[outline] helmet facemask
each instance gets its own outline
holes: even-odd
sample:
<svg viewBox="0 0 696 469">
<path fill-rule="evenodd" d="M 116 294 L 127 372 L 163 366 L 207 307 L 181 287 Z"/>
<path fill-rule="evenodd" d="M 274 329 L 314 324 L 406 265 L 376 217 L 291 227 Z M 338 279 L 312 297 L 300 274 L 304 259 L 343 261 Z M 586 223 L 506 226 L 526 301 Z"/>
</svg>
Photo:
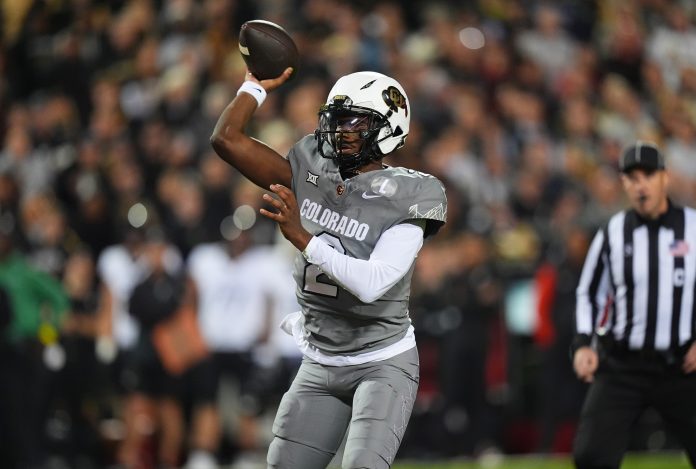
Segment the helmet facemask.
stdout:
<svg viewBox="0 0 696 469">
<path fill-rule="evenodd" d="M 372 161 L 383 157 L 376 144 L 376 140 L 380 131 L 387 124 L 380 114 L 370 109 L 350 105 L 350 98 L 336 100 L 331 104 L 323 105 L 319 113 L 319 127 L 316 133 L 319 144 L 319 152 L 323 158 L 333 159 L 338 165 L 341 174 L 348 177 L 354 175 L 357 169 Z"/>
</svg>

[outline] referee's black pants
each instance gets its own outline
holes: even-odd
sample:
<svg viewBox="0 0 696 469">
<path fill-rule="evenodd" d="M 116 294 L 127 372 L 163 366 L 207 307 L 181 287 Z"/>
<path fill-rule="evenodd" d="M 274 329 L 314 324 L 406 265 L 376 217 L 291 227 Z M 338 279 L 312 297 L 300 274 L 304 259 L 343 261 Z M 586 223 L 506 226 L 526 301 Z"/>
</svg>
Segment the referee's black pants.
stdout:
<svg viewBox="0 0 696 469">
<path fill-rule="evenodd" d="M 574 461 L 577 469 L 618 469 L 629 444 L 631 430 L 645 408 L 653 407 L 660 413 L 668 429 L 684 446 L 692 466 L 696 468 L 696 373 L 685 375 L 681 369 L 681 359 L 675 356 L 654 353 L 619 351 L 614 350 L 603 359 L 588 392 L 582 411 L 574 445 Z"/>
</svg>

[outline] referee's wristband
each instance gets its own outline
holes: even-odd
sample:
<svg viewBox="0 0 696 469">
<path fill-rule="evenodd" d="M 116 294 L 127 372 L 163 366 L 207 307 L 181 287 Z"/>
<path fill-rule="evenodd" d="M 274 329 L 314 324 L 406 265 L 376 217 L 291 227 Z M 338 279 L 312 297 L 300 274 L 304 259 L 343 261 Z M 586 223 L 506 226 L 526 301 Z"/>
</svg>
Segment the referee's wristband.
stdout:
<svg viewBox="0 0 696 469">
<path fill-rule="evenodd" d="M 257 101 L 257 107 L 260 107 L 265 100 L 267 95 L 266 91 L 259 83 L 252 81 L 245 81 L 240 87 L 237 93 L 237 97 L 242 92 L 249 94 Z"/>
</svg>

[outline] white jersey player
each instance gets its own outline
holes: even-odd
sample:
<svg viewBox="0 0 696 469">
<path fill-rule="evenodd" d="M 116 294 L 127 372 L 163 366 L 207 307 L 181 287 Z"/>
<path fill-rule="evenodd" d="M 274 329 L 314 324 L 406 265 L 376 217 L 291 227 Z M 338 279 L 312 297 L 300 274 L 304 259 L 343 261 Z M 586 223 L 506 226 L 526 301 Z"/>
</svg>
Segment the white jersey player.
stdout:
<svg viewBox="0 0 696 469">
<path fill-rule="evenodd" d="M 409 132 L 411 109 L 406 93 L 398 81 L 376 72 L 358 72 L 339 78 L 319 112 L 319 129 L 296 143 L 285 158 L 243 131 L 267 93 L 287 81 L 292 69 L 287 69 L 280 77 L 259 82 L 249 73 L 235 100 L 223 112 L 210 139 L 216 152 L 253 182 L 276 193 L 263 195 L 272 210 L 261 209 L 261 213 L 277 222 L 284 236 L 298 249 L 294 273 L 301 312 L 287 316 L 282 326 L 294 337 L 304 356 L 300 370 L 280 404 L 273 427 L 274 437 L 267 455 L 268 468 L 324 468 L 329 464 L 347 431 L 343 468 L 390 468 L 403 436 L 416 395 L 419 376 L 418 356 L 408 306 L 414 261 L 425 237 L 435 233 L 446 220 L 446 199 L 443 185 L 434 177 L 411 170 L 383 165 L 382 158 L 402 146 Z"/>
</svg>

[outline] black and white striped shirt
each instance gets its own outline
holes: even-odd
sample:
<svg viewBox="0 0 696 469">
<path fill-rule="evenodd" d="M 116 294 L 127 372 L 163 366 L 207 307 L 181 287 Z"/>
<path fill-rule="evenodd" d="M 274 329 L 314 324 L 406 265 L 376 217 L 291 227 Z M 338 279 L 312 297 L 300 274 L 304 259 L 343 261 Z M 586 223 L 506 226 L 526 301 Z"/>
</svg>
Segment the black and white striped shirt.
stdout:
<svg viewBox="0 0 696 469">
<path fill-rule="evenodd" d="M 670 203 L 668 211 L 657 220 L 651 221 L 643 219 L 633 210 L 623 211 L 613 216 L 605 227 L 598 231 L 589 249 L 577 290 L 576 317 L 576 346 L 589 344 L 592 334 L 606 334 L 630 350 L 674 350 L 691 342 L 696 335 L 696 317 L 694 313 L 696 280 L 696 210 L 675 206 Z"/>
</svg>

